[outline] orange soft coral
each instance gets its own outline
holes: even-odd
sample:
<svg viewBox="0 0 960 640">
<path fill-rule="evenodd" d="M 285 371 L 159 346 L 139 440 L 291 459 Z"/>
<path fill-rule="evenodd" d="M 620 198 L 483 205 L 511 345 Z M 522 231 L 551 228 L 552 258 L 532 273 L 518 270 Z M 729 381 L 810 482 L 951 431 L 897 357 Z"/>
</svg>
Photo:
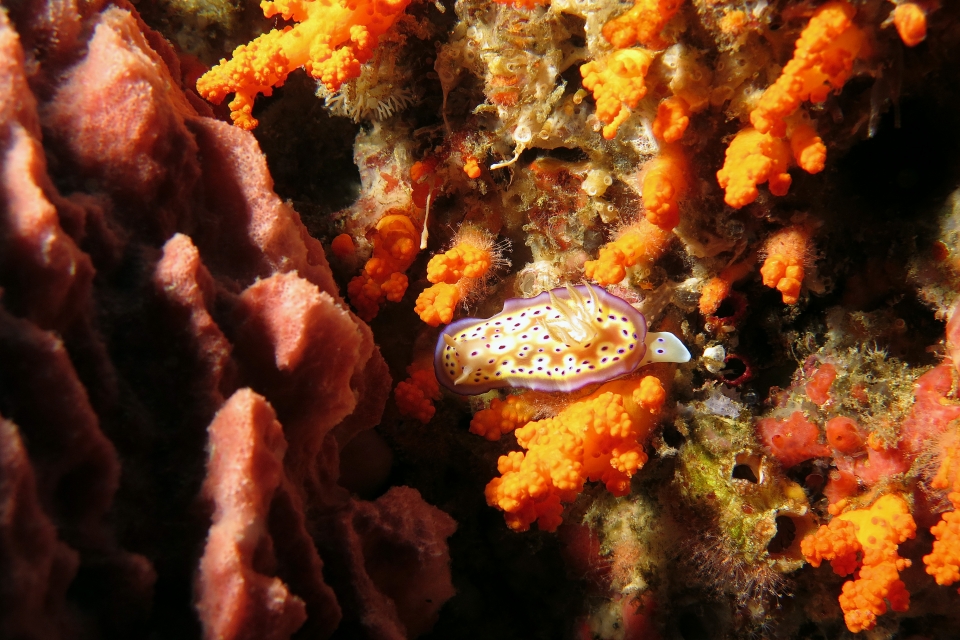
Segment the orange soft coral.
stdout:
<svg viewBox="0 0 960 640">
<path fill-rule="evenodd" d="M 758 131 L 780 137 L 786 134 L 785 119 L 796 111 L 802 102 L 809 100 L 815 103 L 823 102 L 829 93 L 842 87 L 852 72 L 853 63 L 864 44 L 865 34 L 852 22 L 857 9 L 847 1 L 826 3 L 818 9 L 798 39 L 793 57 L 785 66 L 779 78 L 762 95 L 757 106 L 751 113 L 751 122 Z"/>
<path fill-rule="evenodd" d="M 460 291 L 456 285 L 444 283 L 438 283 L 426 289 L 418 296 L 414 310 L 424 322 L 434 327 L 448 323 L 452 320 L 454 312 L 461 299 Z"/>
<path fill-rule="evenodd" d="M 454 246 L 446 252 L 433 256 L 427 266 L 427 279 L 435 285 L 425 290 L 418 298 L 415 311 L 423 321 L 433 326 L 443 323 L 449 323 L 459 302 L 483 289 L 493 269 L 506 265 L 508 261 L 502 256 L 503 248 L 497 246 L 492 235 L 480 229 L 464 225 L 454 239 Z"/>
<path fill-rule="evenodd" d="M 603 138 L 608 139 L 614 138 L 620 125 L 629 117 L 631 111 L 646 94 L 645 77 L 654 58 L 653 54 L 643 49 L 622 49 L 611 53 L 601 59 L 584 64 L 580 69 L 584 87 L 592 92 L 597 105 L 596 112 L 597 118 L 606 125 L 603 129 Z"/>
<path fill-rule="evenodd" d="M 434 401 L 439 400 L 441 396 L 438 382 L 432 365 L 411 364 L 407 369 L 409 379 L 399 382 L 394 391 L 395 402 L 401 415 L 412 417 L 425 424 L 429 422 L 435 413 Z"/>
<path fill-rule="evenodd" d="M 521 425 L 530 421 L 535 414 L 535 407 L 523 396 L 510 395 L 503 400 L 496 398 L 491 402 L 490 407 L 477 412 L 471 421 L 469 431 L 492 441 L 498 440 L 503 435 L 511 432 Z"/>
<path fill-rule="evenodd" d="M 809 250 L 810 230 L 801 225 L 795 225 L 780 230 L 768 239 L 765 245 L 766 259 L 760 270 L 764 285 L 776 289 L 781 292 L 785 304 L 797 304 L 804 276 L 804 263 Z"/>
<path fill-rule="evenodd" d="M 756 200 L 759 194 L 757 185 L 767 181 L 771 193 L 780 197 L 787 193 L 792 180 L 787 171 L 790 160 L 790 150 L 785 142 L 779 138 L 752 128 L 746 128 L 737 133 L 726 150 L 724 166 L 717 172 L 718 183 L 725 191 L 724 201 L 733 208 L 740 208 Z"/>
<path fill-rule="evenodd" d="M 259 122 L 251 115 L 256 94 L 271 95 L 273 87 L 282 86 L 291 71 L 304 66 L 308 74 L 322 81 L 330 91 L 337 91 L 342 83 L 360 75 L 361 64 L 370 58 L 382 34 L 389 30 L 411 0 L 285 0 L 263 1 L 260 6 L 267 18 L 282 14 L 283 19 L 298 22 L 296 26 L 273 30 L 236 49 L 231 60 L 223 60 L 200 78 L 197 83 L 197 91 L 206 99 L 218 105 L 230 93 L 236 94 L 230 105 L 231 117 L 236 125 L 245 129 L 254 129 Z"/>
<path fill-rule="evenodd" d="M 935 538 L 932 552 L 922 558 L 926 568 L 926 572 L 934 578 L 939 585 L 950 585 L 960 580 L 960 492 L 951 492 L 948 496 L 955 510 L 944 513 L 941 520 L 930 529 Z"/>
<path fill-rule="evenodd" d="M 653 133 L 657 138 L 669 143 L 675 142 L 681 138 L 689 124 L 690 118 L 690 107 L 686 100 L 679 96 L 672 96 L 663 100 L 658 107 L 658 111 L 652 126 Z"/>
<path fill-rule="evenodd" d="M 679 210 L 678 201 L 685 191 L 687 184 L 686 171 L 687 173 L 686 160 L 678 145 L 663 145 L 660 154 L 647 163 L 641 173 L 641 187 L 646 219 L 663 230 L 672 230 L 679 222 Z"/>
<path fill-rule="evenodd" d="M 600 250 L 598 260 L 588 261 L 584 265 L 586 277 L 603 286 L 619 283 L 626 277 L 626 268 L 642 263 L 651 263 L 664 253 L 672 237 L 671 233 L 658 227 L 645 218 L 638 223 L 625 229 L 616 240 L 605 245 Z"/>
<path fill-rule="evenodd" d="M 498 467 L 501 477 L 495 478 L 488 484 L 485 491 L 488 504 L 504 511 L 507 524 L 514 531 L 526 531 L 535 520 L 542 531 L 553 531 L 562 522 L 562 502 L 572 502 L 581 491 L 586 481 L 602 481 L 610 492 L 620 497 L 629 493 L 631 476 L 646 462 L 647 456 L 640 441 L 647 436 L 655 425 L 655 417 L 666 395 L 661 383 L 656 377 L 641 379 L 621 380 L 605 384 L 590 396 L 569 405 L 555 417 L 529 423 L 516 431 L 517 441 L 527 452 L 512 452 L 499 458 Z"/>
<path fill-rule="evenodd" d="M 894 611 L 906 611 L 909 607 L 909 595 L 898 573 L 910 565 L 910 561 L 899 556 L 898 545 L 915 536 L 916 526 L 907 503 L 900 495 L 890 494 L 880 498 L 870 508 L 850 511 L 836 517 L 827 525 L 801 540 L 801 551 L 810 563 L 818 567 L 823 560 L 830 561 L 835 572 L 841 576 L 850 574 L 861 564 L 857 578 L 844 583 L 839 600 L 848 629 L 854 633 L 874 628 L 877 616 L 886 612 L 887 606 Z M 862 554 L 862 559 L 858 564 L 857 553 Z"/>
<path fill-rule="evenodd" d="M 925 39 L 927 28 L 926 13 L 918 4 L 911 2 L 902 2 L 895 7 L 893 14 L 893 23 L 904 44 L 910 47 L 916 46 Z"/>
<path fill-rule="evenodd" d="M 351 280 L 348 285 L 348 295 L 359 316 L 366 321 L 372 320 L 378 313 L 380 304 L 385 300 L 399 302 L 406 290 L 408 282 L 403 272 L 409 267 L 419 250 L 419 242 L 420 234 L 408 216 L 397 212 L 383 217 L 377 224 L 373 240 L 374 249 L 372 257 L 368 260 L 362 273 Z"/>
<path fill-rule="evenodd" d="M 355 254 L 356 250 L 356 247 L 351 236 L 346 232 L 335 237 L 331 243 L 331 250 L 334 255 L 341 259 L 345 259 Z"/>
<path fill-rule="evenodd" d="M 605 24 L 602 29 L 603 36 L 617 49 L 622 49 L 639 43 L 645 47 L 656 50 L 665 48 L 668 44 L 660 35 L 666 23 L 678 12 L 683 0 L 635 0 L 635 4 L 630 10 Z"/>
</svg>

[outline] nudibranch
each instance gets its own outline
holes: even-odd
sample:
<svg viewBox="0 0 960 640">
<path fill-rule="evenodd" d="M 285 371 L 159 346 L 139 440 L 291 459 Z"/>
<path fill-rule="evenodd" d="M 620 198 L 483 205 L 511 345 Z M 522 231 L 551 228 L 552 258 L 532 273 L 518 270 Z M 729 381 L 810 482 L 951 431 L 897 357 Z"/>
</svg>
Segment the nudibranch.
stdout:
<svg viewBox="0 0 960 640">
<path fill-rule="evenodd" d="M 464 318 L 446 327 L 438 339 L 434 364 L 437 378 L 442 385 L 459 394 L 472 395 L 503 387 L 521 387 L 544 391 L 572 391 L 590 384 L 605 382 L 629 373 L 645 364 L 653 362 L 687 362 L 691 355 L 677 337 L 670 333 L 650 333 L 643 315 L 622 299 L 588 284 L 574 287 L 558 288 L 529 299 L 515 298 L 507 300 L 501 312 L 488 319 Z"/>
</svg>

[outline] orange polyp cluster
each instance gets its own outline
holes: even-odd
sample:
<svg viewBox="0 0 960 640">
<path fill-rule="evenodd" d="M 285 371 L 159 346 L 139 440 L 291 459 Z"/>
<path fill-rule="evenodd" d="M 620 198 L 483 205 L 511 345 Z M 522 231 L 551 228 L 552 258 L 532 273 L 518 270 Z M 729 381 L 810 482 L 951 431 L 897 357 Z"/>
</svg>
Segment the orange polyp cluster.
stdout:
<svg viewBox="0 0 960 640">
<path fill-rule="evenodd" d="M 603 137 L 608 140 L 614 138 L 620 125 L 628 118 L 631 112 L 646 94 L 645 77 L 654 58 L 653 54 L 643 49 L 620 49 L 609 54 L 602 59 L 589 62 L 580 67 L 584 87 L 592 92 L 596 103 L 596 114 L 599 121 L 605 124 L 603 128 Z"/>
<path fill-rule="evenodd" d="M 799 224 L 780 230 L 770 237 L 765 245 L 766 258 L 760 270 L 764 285 L 781 291 L 784 304 L 797 304 L 804 276 L 804 263 L 809 249 L 810 231 Z"/>
<path fill-rule="evenodd" d="M 795 112 L 803 101 L 823 102 L 831 91 L 840 89 L 850 76 L 853 64 L 865 41 L 865 34 L 852 22 L 857 8 L 844 0 L 823 4 L 815 13 L 797 41 L 793 57 L 786 65 L 777 81 L 765 90 L 757 106 L 750 114 L 751 123 L 756 130 L 779 137 L 786 135 L 786 118 Z"/>
<path fill-rule="evenodd" d="M 498 467 L 501 476 L 490 481 L 485 492 L 488 504 L 504 511 L 506 524 L 515 531 L 526 531 L 535 520 L 542 531 L 554 531 L 562 520 L 563 503 L 571 503 L 582 490 L 586 481 L 602 481 L 610 492 L 617 496 L 629 494 L 631 477 L 648 459 L 641 442 L 655 426 L 655 416 L 662 406 L 666 393 L 660 380 L 652 375 L 642 379 L 620 380 L 605 384 L 590 396 L 569 405 L 555 417 L 529 423 L 516 430 L 517 441 L 527 452 L 512 452 L 499 458 Z"/>
<path fill-rule="evenodd" d="M 603 286 L 619 283 L 626 277 L 626 268 L 642 263 L 652 262 L 664 253 L 672 237 L 670 232 L 662 229 L 646 219 L 624 230 L 618 238 L 600 249 L 598 260 L 588 261 L 584 265 L 586 277 Z"/>
<path fill-rule="evenodd" d="M 472 418 L 469 429 L 470 432 L 492 441 L 498 440 L 501 436 L 511 432 L 521 425 L 530 421 L 536 413 L 535 407 L 522 396 L 512 395 L 502 400 L 496 397 L 492 402 L 489 407 L 478 412 Z"/>
<path fill-rule="evenodd" d="M 373 255 L 367 262 L 362 273 L 351 280 L 348 285 L 348 295 L 359 316 L 366 321 L 370 321 L 376 316 L 383 301 L 399 302 L 405 293 L 408 283 L 407 277 L 404 273 L 413 261 L 419 250 L 420 233 L 407 215 L 401 214 L 391 214 L 383 217 L 377 224 L 373 240 Z"/>
<path fill-rule="evenodd" d="M 915 536 L 916 526 L 907 503 L 900 495 L 890 494 L 880 497 L 870 508 L 849 511 L 838 516 L 801 541 L 801 551 L 810 563 L 817 568 L 823 560 L 829 560 L 837 575 L 846 576 L 860 567 L 857 577 L 844 583 L 839 600 L 848 629 L 854 633 L 874 628 L 877 616 L 882 615 L 889 608 L 895 611 L 906 611 L 909 607 L 909 595 L 898 574 L 912 563 L 898 555 L 898 545 Z M 863 558 L 858 561 L 858 554 Z"/>
<path fill-rule="evenodd" d="M 895 7 L 893 14 L 893 22 L 902 41 L 909 47 L 914 47 L 921 43 L 926 37 L 927 26 L 926 13 L 917 3 L 909 2 L 902 2 Z"/>
<path fill-rule="evenodd" d="M 435 413 L 435 408 L 433 402 L 440 399 L 441 395 L 438 382 L 432 365 L 411 364 L 407 369 L 408 379 L 398 383 L 394 391 L 395 402 L 401 415 L 414 418 L 425 424 L 431 420 Z"/>
<path fill-rule="evenodd" d="M 273 88 L 281 86 L 293 70 L 303 67 L 309 75 L 322 81 L 331 92 L 338 91 L 343 82 L 359 76 L 362 64 L 370 59 L 381 35 L 389 29 L 406 8 L 411 0 L 332 0 L 265 0 L 260 4 L 266 18 L 282 15 L 284 20 L 294 20 L 296 26 L 273 30 L 236 49 L 230 61 L 223 59 L 198 80 L 197 89 L 201 96 L 216 105 L 232 92 L 236 97 L 230 102 L 231 118 L 238 127 L 251 130 L 259 123 L 251 114 L 257 94 L 271 95 Z"/>
<path fill-rule="evenodd" d="M 635 0 L 634 6 L 630 10 L 605 24 L 602 29 L 603 36 L 617 49 L 621 49 L 639 44 L 650 49 L 658 50 L 664 48 L 669 44 L 660 36 L 665 24 L 678 12 L 683 0 Z"/>
<path fill-rule="evenodd" d="M 482 172 L 477 159 L 477 158 L 470 156 L 465 159 L 463 169 L 465 173 L 469 178 L 474 179 L 479 178 Z"/>
<path fill-rule="evenodd" d="M 501 265 L 505 261 L 498 253 L 493 239 L 488 233 L 466 226 L 458 234 L 453 247 L 444 253 L 433 256 L 427 266 L 427 278 L 433 285 L 422 292 L 417 300 L 415 310 L 422 320 L 431 326 L 449 323 L 460 301 L 478 289 L 483 287 L 492 267 Z"/>
<path fill-rule="evenodd" d="M 766 182 L 772 195 L 782 196 L 787 193 L 792 179 L 787 171 L 790 160 L 790 149 L 782 139 L 752 128 L 746 128 L 737 133 L 726 151 L 724 165 L 717 173 L 718 183 L 725 191 L 724 201 L 733 208 L 740 208 L 756 200 L 759 194 L 757 185 Z"/>
<path fill-rule="evenodd" d="M 677 142 L 688 127 L 690 119 L 690 107 L 686 100 L 679 96 L 672 96 L 663 100 L 658 107 L 657 114 L 652 125 L 652 131 L 657 138 L 669 143 Z"/>
<path fill-rule="evenodd" d="M 676 227 L 679 222 L 679 208 L 678 201 L 687 188 L 687 171 L 686 160 L 680 148 L 675 145 L 664 145 L 660 154 L 648 162 L 641 173 L 641 187 L 646 219 L 661 229 L 668 231 Z"/>
</svg>

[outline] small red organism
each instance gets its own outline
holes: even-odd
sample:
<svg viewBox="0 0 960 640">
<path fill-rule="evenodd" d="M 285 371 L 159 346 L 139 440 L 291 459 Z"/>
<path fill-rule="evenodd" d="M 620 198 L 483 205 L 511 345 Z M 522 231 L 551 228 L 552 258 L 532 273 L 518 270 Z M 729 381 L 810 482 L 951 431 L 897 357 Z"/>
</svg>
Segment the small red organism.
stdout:
<svg viewBox="0 0 960 640">
<path fill-rule="evenodd" d="M 902 2 L 895 7 L 893 14 L 893 23 L 899 35 L 906 46 L 913 47 L 921 43 L 926 38 L 927 26 L 926 12 L 916 3 L 910 2 Z"/>
<path fill-rule="evenodd" d="M 820 434 L 818 427 L 807 419 L 801 411 L 795 411 L 786 419 L 769 418 L 761 419 L 756 426 L 763 442 L 772 455 L 788 468 L 811 458 L 829 456 L 831 452 L 827 446 L 818 442 Z"/>
<path fill-rule="evenodd" d="M 817 371 L 806 384 L 805 389 L 808 397 L 816 404 L 820 406 L 824 405 L 830 398 L 829 391 L 837 376 L 836 368 L 831 363 L 824 363 Z"/>
<path fill-rule="evenodd" d="M 826 424 L 826 432 L 827 442 L 835 449 L 841 453 L 846 454 L 851 454 L 855 453 L 863 448 L 863 439 L 860 434 L 858 426 L 855 420 L 847 417 L 833 417 Z"/>
</svg>

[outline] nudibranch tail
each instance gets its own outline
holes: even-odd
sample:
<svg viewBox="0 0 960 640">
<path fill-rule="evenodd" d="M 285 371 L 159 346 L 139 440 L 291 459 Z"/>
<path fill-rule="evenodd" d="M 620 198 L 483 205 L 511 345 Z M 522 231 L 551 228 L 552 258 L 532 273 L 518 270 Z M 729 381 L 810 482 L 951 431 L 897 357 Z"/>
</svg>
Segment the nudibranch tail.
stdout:
<svg viewBox="0 0 960 640">
<path fill-rule="evenodd" d="M 648 337 L 645 317 L 622 299 L 588 284 L 545 292 L 533 298 L 507 300 L 502 311 L 489 319 L 465 318 L 446 327 L 438 341 L 435 353 L 435 369 L 439 382 L 456 393 L 471 395 L 502 387 L 522 387 L 546 391 L 571 391 L 587 385 L 604 382 L 629 373 L 645 362 L 685 362 L 691 357 L 679 340 L 670 334 L 655 334 L 652 342 Z"/>
<path fill-rule="evenodd" d="M 667 332 L 659 332 L 657 333 L 648 333 L 645 341 L 647 349 L 645 355 L 641 361 L 640 366 L 650 363 L 658 362 L 684 363 L 690 361 L 691 355 L 685 346 L 674 334 Z"/>
</svg>

